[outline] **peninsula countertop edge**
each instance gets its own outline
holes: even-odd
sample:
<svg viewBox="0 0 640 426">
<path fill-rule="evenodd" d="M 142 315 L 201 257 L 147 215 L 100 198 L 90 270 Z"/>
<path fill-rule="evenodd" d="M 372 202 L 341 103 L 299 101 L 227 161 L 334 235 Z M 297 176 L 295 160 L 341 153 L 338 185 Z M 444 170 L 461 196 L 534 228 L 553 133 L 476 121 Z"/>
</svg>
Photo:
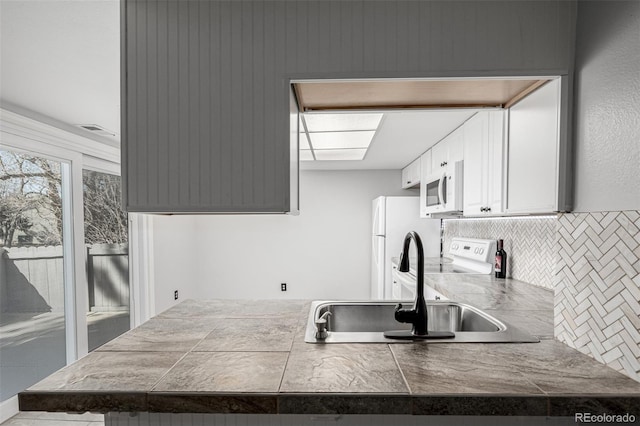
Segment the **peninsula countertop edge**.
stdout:
<svg viewBox="0 0 640 426">
<path fill-rule="evenodd" d="M 540 343 L 422 343 L 310 344 L 303 341 L 311 301 L 282 299 L 266 300 L 187 300 L 170 308 L 19 394 L 21 411 L 214 413 L 277 414 L 376 414 L 570 416 L 577 412 L 628 413 L 640 416 L 640 383 L 555 340 L 553 334 L 553 291 L 514 280 L 501 280 L 488 276 L 458 276 L 436 275 L 424 282 L 454 300 L 475 306 L 540 338 Z"/>
</svg>

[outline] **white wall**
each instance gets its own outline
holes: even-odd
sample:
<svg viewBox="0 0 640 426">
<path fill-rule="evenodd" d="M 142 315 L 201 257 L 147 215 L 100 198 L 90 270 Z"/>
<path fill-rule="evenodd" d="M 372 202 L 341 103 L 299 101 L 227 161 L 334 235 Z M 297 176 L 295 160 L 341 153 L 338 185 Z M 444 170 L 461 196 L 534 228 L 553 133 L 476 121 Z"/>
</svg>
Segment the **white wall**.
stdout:
<svg viewBox="0 0 640 426">
<path fill-rule="evenodd" d="M 152 316 L 160 313 L 173 305 L 189 298 L 198 298 L 200 294 L 198 283 L 197 271 L 199 250 L 195 241 L 197 233 L 195 228 L 196 224 L 194 216 L 159 216 L 153 216 L 153 275 L 152 279 L 153 291 L 152 297 L 156 308 L 151 310 Z M 179 301 L 174 301 L 174 290 L 179 290 Z"/>
<path fill-rule="evenodd" d="M 640 209 L 640 97 L 640 1 L 579 1 L 578 11 L 576 74 L 575 136 L 576 146 L 575 212 L 634 210 Z"/>
<path fill-rule="evenodd" d="M 370 298 L 371 225 L 371 201 L 379 195 L 413 195 L 417 193 L 400 189 L 400 171 L 380 171 L 300 171 L 301 208 L 299 216 L 274 215 L 198 216 L 194 219 L 197 225 L 199 296 L 207 298 L 326 298 L 357 299 Z M 282 281 L 288 284 L 287 293 L 279 291 Z"/>
</svg>

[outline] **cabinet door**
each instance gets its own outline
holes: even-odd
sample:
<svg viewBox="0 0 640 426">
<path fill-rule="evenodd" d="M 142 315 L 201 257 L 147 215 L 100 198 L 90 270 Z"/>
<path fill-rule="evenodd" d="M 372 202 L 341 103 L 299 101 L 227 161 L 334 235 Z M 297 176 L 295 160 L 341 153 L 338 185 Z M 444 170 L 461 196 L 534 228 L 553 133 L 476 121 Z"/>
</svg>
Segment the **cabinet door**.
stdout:
<svg viewBox="0 0 640 426">
<path fill-rule="evenodd" d="M 411 180 L 414 184 L 415 185 L 420 183 L 421 179 L 421 159 L 419 156 L 410 166 L 410 171 L 409 175 Z"/>
<path fill-rule="evenodd" d="M 542 213 L 558 211 L 558 168 L 560 93 L 560 81 L 554 79 L 510 108 L 509 119 L 508 188 L 507 213 Z"/>
<path fill-rule="evenodd" d="M 448 136 L 442 140 L 432 147 L 431 150 L 432 162 L 431 160 L 432 168 L 432 173 L 438 173 L 445 168 L 445 163 L 448 158 L 448 140 L 449 136 Z"/>
<path fill-rule="evenodd" d="M 464 126 L 464 141 L 463 145 L 464 163 L 463 181 L 464 183 L 463 208 L 465 216 L 476 216 L 485 213 L 482 209 L 486 208 L 487 169 L 487 165 L 489 157 L 488 146 L 488 133 L 487 129 L 488 119 L 487 112 L 479 112 L 466 122 Z"/>
<path fill-rule="evenodd" d="M 481 111 L 468 120 L 463 126 L 464 132 L 464 216 L 494 215 L 504 213 L 503 203 L 504 194 L 504 111 Z"/>
<path fill-rule="evenodd" d="M 411 186 L 410 172 L 410 165 L 402 169 L 401 178 L 401 186 L 403 189 L 408 188 Z"/>
<path fill-rule="evenodd" d="M 505 111 L 492 111 L 487 113 L 488 117 L 488 129 L 486 184 L 485 188 L 486 192 L 485 207 L 489 209 L 488 214 L 504 214 L 505 186 L 506 173 L 505 146 L 505 137 L 506 133 L 505 124 Z"/>
<path fill-rule="evenodd" d="M 457 129 L 448 136 L 447 141 L 447 157 L 445 161 L 448 165 L 452 165 L 454 162 L 463 160 L 464 134 L 464 125 Z"/>
<path fill-rule="evenodd" d="M 406 167 L 402 171 L 402 188 L 404 189 L 413 187 L 420 183 L 421 177 L 421 158 L 419 157 Z"/>
<path fill-rule="evenodd" d="M 433 170 L 432 165 L 432 151 L 430 148 L 429 150 L 422 154 L 421 158 L 420 156 L 421 162 L 421 168 L 420 172 L 421 176 L 421 182 L 424 177 L 431 175 Z"/>
<path fill-rule="evenodd" d="M 459 161 L 463 159 L 464 131 L 462 126 L 461 126 L 432 147 L 432 171 L 435 173 L 445 169 L 448 165 L 452 165 L 455 161 Z"/>
</svg>

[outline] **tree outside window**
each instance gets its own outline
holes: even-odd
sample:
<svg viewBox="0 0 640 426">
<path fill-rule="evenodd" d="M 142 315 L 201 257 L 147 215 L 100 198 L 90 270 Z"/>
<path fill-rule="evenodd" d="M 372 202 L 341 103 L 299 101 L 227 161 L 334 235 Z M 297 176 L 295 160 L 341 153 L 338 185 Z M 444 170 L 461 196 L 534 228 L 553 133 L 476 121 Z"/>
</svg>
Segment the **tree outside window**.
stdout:
<svg viewBox="0 0 640 426">
<path fill-rule="evenodd" d="M 25 154 L 4 151 L 0 151 L 0 245 L 6 247 L 25 245 L 60 245 L 62 241 L 62 211 L 60 163 Z"/>
</svg>

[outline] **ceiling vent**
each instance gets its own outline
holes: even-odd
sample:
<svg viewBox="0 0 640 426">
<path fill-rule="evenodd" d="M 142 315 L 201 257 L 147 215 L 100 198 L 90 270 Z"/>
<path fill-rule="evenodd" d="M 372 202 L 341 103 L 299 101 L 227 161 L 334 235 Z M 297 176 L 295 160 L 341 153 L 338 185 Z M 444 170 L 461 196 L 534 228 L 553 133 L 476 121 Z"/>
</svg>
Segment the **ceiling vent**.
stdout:
<svg viewBox="0 0 640 426">
<path fill-rule="evenodd" d="M 117 134 L 114 132 L 106 129 L 98 125 L 94 124 L 82 124 L 77 126 L 96 134 L 103 136 L 114 136 Z"/>
</svg>

